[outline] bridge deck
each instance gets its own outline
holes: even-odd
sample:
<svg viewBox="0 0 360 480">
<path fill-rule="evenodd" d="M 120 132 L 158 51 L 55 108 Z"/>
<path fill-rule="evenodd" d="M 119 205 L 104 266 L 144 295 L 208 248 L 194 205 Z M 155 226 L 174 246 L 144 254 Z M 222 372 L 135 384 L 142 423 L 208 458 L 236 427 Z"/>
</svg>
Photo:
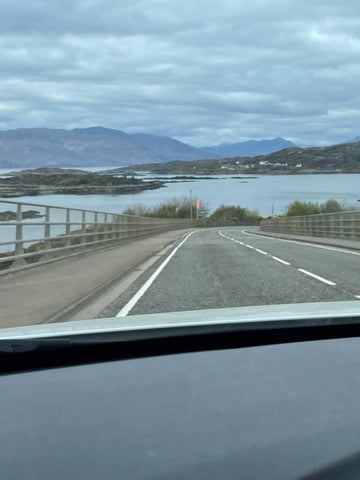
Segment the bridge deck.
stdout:
<svg viewBox="0 0 360 480">
<path fill-rule="evenodd" d="M 69 320 L 73 318 L 77 311 L 90 304 L 94 305 L 101 294 L 108 291 L 122 280 L 140 264 L 152 258 L 157 259 L 157 255 L 167 246 L 171 244 L 184 233 L 190 230 L 175 230 L 103 250 L 73 258 L 61 260 L 57 262 L 10 274 L 0 278 L 0 328 L 6 327 L 44 323 Z M 96 315 L 96 306 L 88 311 L 88 315 Z"/>
<path fill-rule="evenodd" d="M 0 277 L 0 328 L 15 326 L 94 318 L 117 298 L 153 263 L 177 240 L 189 229 L 158 234 L 148 238 L 131 242 L 94 253 L 67 259 Z M 328 245 L 334 247 L 360 250 L 360 241 L 353 240 L 298 236 L 279 233 L 260 232 L 256 227 L 247 227 L 247 232 L 261 233 L 266 237 L 270 236 Z M 195 260 L 187 267 L 189 271 L 202 259 L 196 255 L 205 255 L 204 263 L 215 262 L 216 258 L 208 257 L 206 251 L 196 249 Z M 220 277 L 223 259 L 221 256 L 216 273 Z M 170 309 L 174 307 L 172 294 L 168 299 Z M 175 283 L 171 280 L 171 286 L 177 291 L 181 288 Z M 261 242 L 260 237 L 253 237 L 255 242 Z M 211 230 L 216 233 L 218 229 L 209 229 L 208 232 L 211 237 Z M 237 299 L 237 294 L 232 294 L 229 286 L 230 295 Z M 326 262 L 332 262 L 331 258 L 327 257 Z M 239 271 L 245 266 L 241 263 Z M 280 249 L 289 244 L 284 243 Z M 164 291 L 168 288 L 164 284 Z M 179 271 L 173 275 L 178 276 Z M 190 283 L 191 278 L 187 277 Z"/>
</svg>

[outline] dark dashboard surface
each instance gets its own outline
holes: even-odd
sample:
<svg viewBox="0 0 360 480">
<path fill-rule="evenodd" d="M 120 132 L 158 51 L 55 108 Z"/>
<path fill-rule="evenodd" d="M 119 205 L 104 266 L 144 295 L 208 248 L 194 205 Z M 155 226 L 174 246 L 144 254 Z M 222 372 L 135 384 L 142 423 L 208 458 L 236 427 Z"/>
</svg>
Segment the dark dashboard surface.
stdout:
<svg viewBox="0 0 360 480">
<path fill-rule="evenodd" d="M 156 479 L 160 478 L 183 479 L 293 479 L 309 475 L 335 463 L 360 451 L 360 338 L 341 339 L 150 357 L 0 376 L 0 447 L 1 477 L 8 479 Z"/>
</svg>

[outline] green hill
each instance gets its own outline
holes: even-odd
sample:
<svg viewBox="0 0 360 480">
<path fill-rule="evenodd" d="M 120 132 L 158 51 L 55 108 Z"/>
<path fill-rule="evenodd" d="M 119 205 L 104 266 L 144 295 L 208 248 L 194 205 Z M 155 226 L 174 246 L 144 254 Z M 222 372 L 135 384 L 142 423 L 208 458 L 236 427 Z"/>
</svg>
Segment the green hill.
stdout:
<svg viewBox="0 0 360 480">
<path fill-rule="evenodd" d="M 137 165 L 109 171 L 109 173 L 124 173 L 140 171 L 147 171 L 160 174 L 169 173 L 190 173 L 196 174 L 217 173 L 253 173 L 274 174 L 278 173 L 287 174 L 312 173 L 360 173 L 360 142 L 355 142 L 325 147 L 311 147 L 307 148 L 293 147 L 268 154 L 255 157 L 238 157 L 190 161 L 178 161 Z"/>
</svg>

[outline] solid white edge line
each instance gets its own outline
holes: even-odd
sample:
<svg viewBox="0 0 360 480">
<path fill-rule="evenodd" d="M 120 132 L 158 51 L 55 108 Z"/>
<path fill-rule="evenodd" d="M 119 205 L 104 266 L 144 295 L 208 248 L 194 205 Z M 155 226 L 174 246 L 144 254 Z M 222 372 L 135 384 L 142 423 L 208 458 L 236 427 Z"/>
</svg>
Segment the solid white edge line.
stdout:
<svg viewBox="0 0 360 480">
<path fill-rule="evenodd" d="M 298 269 L 298 271 L 299 271 L 316 279 L 324 283 L 335 287 L 336 283 L 328 280 L 324 278 L 314 274 L 306 270 L 302 269 Z"/>
<path fill-rule="evenodd" d="M 196 230 L 189 233 L 185 238 L 171 253 L 165 260 L 150 277 L 138 291 L 130 300 L 120 311 L 115 317 L 123 317 L 127 315 L 145 293 L 161 272 L 180 248 L 190 236 L 198 230 Z"/>
<path fill-rule="evenodd" d="M 271 258 L 285 265 L 289 266 L 290 264 L 290 263 L 279 258 L 275 256 L 271 256 Z"/>
</svg>

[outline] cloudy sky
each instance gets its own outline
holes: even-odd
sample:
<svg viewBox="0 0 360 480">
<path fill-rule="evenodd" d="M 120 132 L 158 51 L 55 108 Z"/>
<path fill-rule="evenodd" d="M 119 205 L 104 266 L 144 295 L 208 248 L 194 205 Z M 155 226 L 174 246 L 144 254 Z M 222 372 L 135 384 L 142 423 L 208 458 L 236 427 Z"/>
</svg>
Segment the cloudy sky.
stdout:
<svg viewBox="0 0 360 480">
<path fill-rule="evenodd" d="M 130 133 L 141 132 L 170 136 L 197 146 L 264 138 L 284 137 L 298 144 L 323 145 L 345 141 L 360 135 L 360 4 L 357 0 L 180 0 L 45 0 L 0 0 L 0 130 L 27 127 L 71 128 L 101 125 Z"/>
</svg>

